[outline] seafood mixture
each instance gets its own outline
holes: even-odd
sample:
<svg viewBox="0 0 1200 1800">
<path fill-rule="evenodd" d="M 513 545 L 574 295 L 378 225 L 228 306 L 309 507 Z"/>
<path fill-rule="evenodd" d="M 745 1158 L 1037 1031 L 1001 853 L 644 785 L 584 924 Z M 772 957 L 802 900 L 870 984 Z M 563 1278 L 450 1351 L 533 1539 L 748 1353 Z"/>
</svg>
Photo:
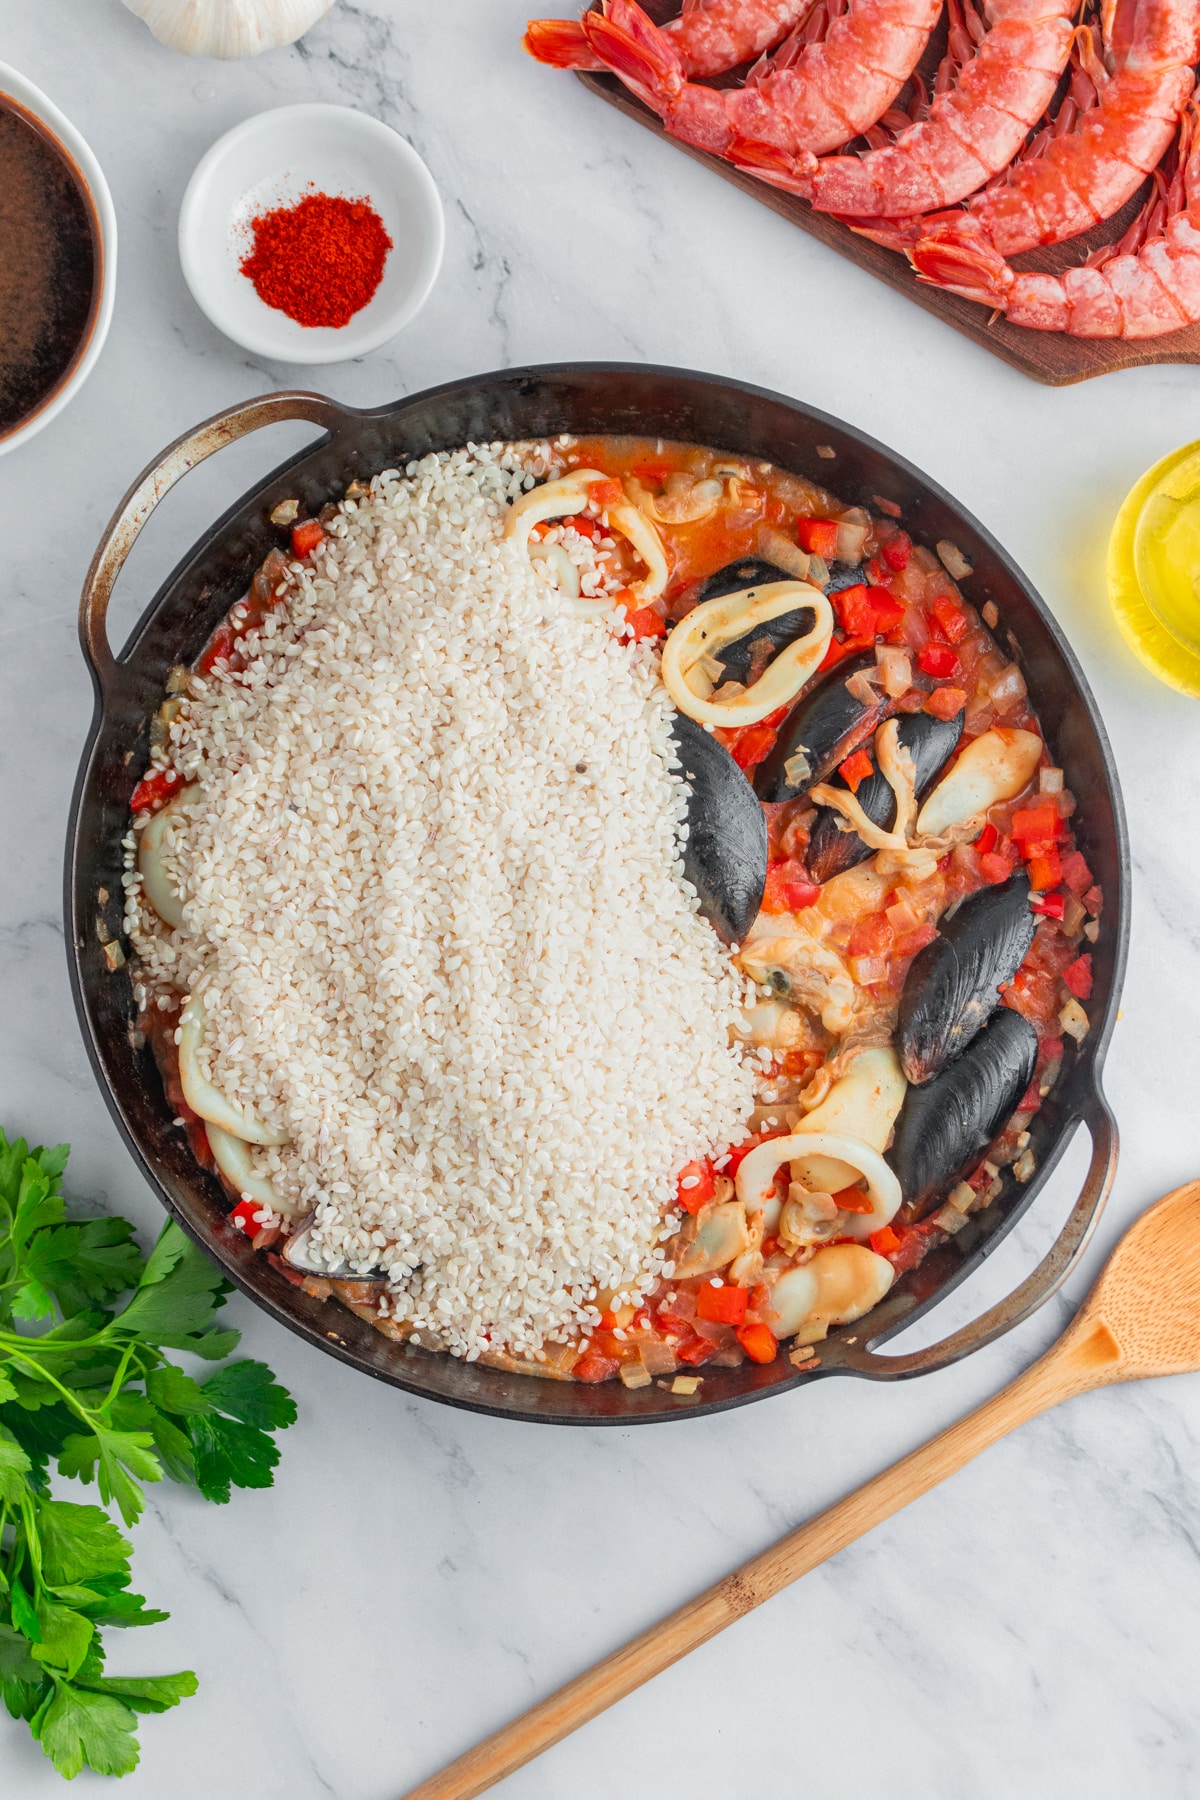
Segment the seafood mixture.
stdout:
<svg viewBox="0 0 1200 1800">
<path fill-rule="evenodd" d="M 686 0 L 681 16 L 660 26 L 633 0 L 604 0 L 579 21 L 530 21 L 525 43 L 535 58 L 558 67 L 609 71 L 660 117 L 667 132 L 812 203 L 872 239 L 907 255 L 919 279 L 985 305 L 1021 326 L 1087 337 L 1154 338 L 1200 321 L 1200 145 L 1197 136 L 1200 6 L 1189 0 L 1048 0 L 939 0 L 745 0 Z M 1073 239 L 1117 214 L 1150 177 L 1146 202 L 1122 234 L 1061 274 L 1017 271 L 1009 260 L 1020 252 Z M 928 86 L 919 69 L 945 10 L 947 45 Z M 749 63 L 740 86 L 707 87 L 702 80 Z"/>
<path fill-rule="evenodd" d="M 563 437 L 538 445 L 493 446 L 386 472 L 311 519 L 291 500 L 271 513 L 282 539 L 191 669 L 175 670 L 131 804 L 126 907 L 141 1031 L 154 1050 L 178 1125 L 229 1196 L 229 1220 L 296 1285 L 344 1304 L 390 1336 L 521 1372 L 585 1381 L 693 1383 L 703 1365 L 812 1361 L 829 1330 L 869 1313 L 902 1275 L 1035 1168 L 1029 1123 L 1084 1036 L 1103 895 L 1071 831 L 1076 803 L 1045 739 L 992 601 L 963 594 L 972 570 L 957 545 L 914 543 L 890 501 L 858 506 L 777 466 L 673 441 Z M 436 733 L 404 764 L 408 713 L 428 705 Z M 461 586 L 445 545 L 471 542 Z M 427 556 L 436 498 L 449 524 Z"/>
</svg>

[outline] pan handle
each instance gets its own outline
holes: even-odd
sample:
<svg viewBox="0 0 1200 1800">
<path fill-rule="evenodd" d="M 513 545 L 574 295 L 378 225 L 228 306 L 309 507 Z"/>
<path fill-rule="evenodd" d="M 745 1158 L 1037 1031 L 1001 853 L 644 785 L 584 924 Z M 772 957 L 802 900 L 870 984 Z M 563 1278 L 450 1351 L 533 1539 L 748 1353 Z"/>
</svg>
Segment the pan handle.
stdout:
<svg viewBox="0 0 1200 1800">
<path fill-rule="evenodd" d="M 120 667 L 111 649 L 106 632 L 106 614 L 118 576 L 138 536 L 157 505 L 183 475 L 223 447 L 263 427 L 289 420 L 304 420 L 327 427 L 331 434 L 346 422 L 347 412 L 322 395 L 303 391 L 292 391 L 257 397 L 223 411 L 182 436 L 142 472 L 121 501 L 107 527 L 93 559 L 82 590 L 79 614 L 79 637 L 83 651 L 102 696 L 116 679 Z"/>
<path fill-rule="evenodd" d="M 1079 1114 L 1092 1139 L 1092 1155 L 1083 1187 L 1056 1241 L 1039 1266 L 1013 1292 L 967 1326 L 926 1348 L 900 1355 L 879 1355 L 872 1349 L 869 1329 L 865 1338 L 839 1336 L 828 1340 L 818 1351 L 822 1367 L 880 1379 L 919 1375 L 943 1368 L 996 1339 L 1027 1318 L 1060 1288 L 1086 1249 L 1111 1188 L 1117 1166 L 1119 1142 L 1116 1123 L 1100 1089 L 1096 1086 Z"/>
</svg>

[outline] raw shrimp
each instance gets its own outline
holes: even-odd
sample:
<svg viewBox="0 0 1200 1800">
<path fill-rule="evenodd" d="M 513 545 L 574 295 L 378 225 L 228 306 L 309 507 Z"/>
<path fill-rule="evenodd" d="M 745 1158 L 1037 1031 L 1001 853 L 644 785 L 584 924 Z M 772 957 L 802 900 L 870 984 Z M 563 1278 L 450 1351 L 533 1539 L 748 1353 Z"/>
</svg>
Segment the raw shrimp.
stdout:
<svg viewBox="0 0 1200 1800">
<path fill-rule="evenodd" d="M 1078 0 L 985 0 L 986 23 L 967 0 L 950 0 L 952 65 L 958 69 L 951 87 L 939 80 L 928 116 L 902 131 L 895 142 L 864 154 L 818 158 L 809 152 L 783 159 L 775 150 L 735 144 L 730 159 L 770 182 L 811 199 L 817 210 L 852 215 L 908 215 L 953 204 L 1006 167 L 1050 102 L 1070 54 L 1073 36 L 1071 18 Z"/>
<path fill-rule="evenodd" d="M 662 26 L 678 49 L 684 73 L 691 79 L 708 77 L 733 68 L 779 43 L 811 10 L 815 0 L 685 0 L 681 15 Z M 536 59 L 561 68 L 602 70 L 607 66 L 590 48 L 582 26 L 577 20 L 529 20 L 524 46 Z"/>
<path fill-rule="evenodd" d="M 742 138 L 773 145 L 793 154 L 804 149 L 817 153 L 837 148 L 873 124 L 893 101 L 915 67 L 940 12 L 942 0 L 851 0 L 850 10 L 831 23 L 824 41 L 807 43 L 789 67 L 786 58 L 756 68 L 754 81 L 739 89 L 717 90 L 687 81 L 679 52 L 671 37 L 652 22 L 635 0 L 607 0 L 606 13 L 586 13 L 581 24 L 590 46 L 619 78 L 661 118 L 670 135 L 721 156 Z"/>
<path fill-rule="evenodd" d="M 1089 27 L 1077 31 L 1071 87 L 1053 122 L 1009 169 L 1006 179 L 973 196 L 962 213 L 892 223 L 860 221 L 854 228 L 889 247 L 911 252 L 923 242 L 930 260 L 933 245 L 983 240 L 1002 255 L 1011 256 L 1038 245 L 1062 242 L 1113 216 L 1156 167 L 1168 147 L 1192 88 L 1197 29 L 1196 0 L 1124 0 L 1115 23 L 1115 74 L 1109 75 Z"/>
<path fill-rule="evenodd" d="M 1149 338 L 1164 335 L 1200 321 L 1200 146 L 1197 141 L 1197 89 L 1180 126 L 1179 168 L 1167 194 L 1155 197 L 1135 232 L 1145 239 L 1135 251 L 1123 245 L 1059 276 L 1015 272 L 984 237 L 953 243 L 925 240 L 909 254 L 920 276 L 965 297 L 1004 311 L 1010 321 L 1032 329 L 1055 330 L 1083 337 Z"/>
</svg>

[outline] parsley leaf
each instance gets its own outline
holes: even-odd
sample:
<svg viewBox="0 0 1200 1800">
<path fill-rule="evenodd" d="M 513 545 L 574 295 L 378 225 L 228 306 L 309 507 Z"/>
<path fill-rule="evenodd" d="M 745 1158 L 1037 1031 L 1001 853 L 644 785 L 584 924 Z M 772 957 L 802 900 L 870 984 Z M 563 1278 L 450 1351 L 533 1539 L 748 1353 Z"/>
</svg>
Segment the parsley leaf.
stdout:
<svg viewBox="0 0 1200 1800">
<path fill-rule="evenodd" d="M 144 1506 L 143 1483 L 169 1477 L 224 1502 L 234 1487 L 269 1486 L 279 1456 L 273 1434 L 295 1421 L 295 1404 L 263 1365 L 241 1359 L 198 1382 L 163 1354 L 169 1348 L 220 1362 L 237 1347 L 240 1333 L 214 1323 L 230 1286 L 173 1221 L 167 1224 L 144 1265 L 128 1222 L 118 1218 L 69 1219 L 60 1187 L 68 1150 L 33 1148 L 0 1132 L 0 1696 L 12 1717 L 25 1720 L 56 1768 L 69 1779 L 86 1766 L 105 1774 L 125 1774 L 137 1766 L 136 1713 L 163 1711 L 196 1691 L 195 1674 L 106 1677 L 101 1628 L 147 1626 L 168 1617 L 130 1589 L 131 1545 L 104 1507 L 52 1498 L 48 1470 L 97 1484 L 100 1498 L 132 1525 Z"/>
</svg>

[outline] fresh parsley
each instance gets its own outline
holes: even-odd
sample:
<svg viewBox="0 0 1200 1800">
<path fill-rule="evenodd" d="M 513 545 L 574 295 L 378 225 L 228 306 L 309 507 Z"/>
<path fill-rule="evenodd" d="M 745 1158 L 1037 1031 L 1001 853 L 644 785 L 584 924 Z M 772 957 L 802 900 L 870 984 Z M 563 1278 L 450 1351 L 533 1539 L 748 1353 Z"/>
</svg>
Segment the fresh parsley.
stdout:
<svg viewBox="0 0 1200 1800">
<path fill-rule="evenodd" d="M 144 1506 L 143 1484 L 170 1477 L 221 1503 L 229 1500 L 232 1487 L 269 1487 L 279 1453 L 273 1434 L 295 1421 L 295 1403 L 262 1363 L 230 1361 L 204 1380 L 195 1379 L 164 1354 L 171 1350 L 222 1363 L 238 1345 L 240 1333 L 214 1323 L 230 1286 L 173 1221 L 166 1225 L 144 1263 L 127 1220 L 111 1217 L 69 1221 L 60 1186 L 69 1148 L 33 1149 L 0 1133 L 0 1692 L 13 1718 L 25 1720 L 60 1773 L 70 1779 L 86 1766 L 102 1774 L 123 1775 L 137 1766 L 136 1712 L 163 1712 L 197 1690 L 193 1672 L 138 1678 L 105 1676 L 101 1628 L 149 1625 L 167 1617 L 129 1589 L 131 1545 L 104 1508 L 115 1505 L 126 1527 L 135 1524 Z M 51 1462 L 60 1474 L 96 1484 L 102 1507 L 51 1497 Z"/>
</svg>

